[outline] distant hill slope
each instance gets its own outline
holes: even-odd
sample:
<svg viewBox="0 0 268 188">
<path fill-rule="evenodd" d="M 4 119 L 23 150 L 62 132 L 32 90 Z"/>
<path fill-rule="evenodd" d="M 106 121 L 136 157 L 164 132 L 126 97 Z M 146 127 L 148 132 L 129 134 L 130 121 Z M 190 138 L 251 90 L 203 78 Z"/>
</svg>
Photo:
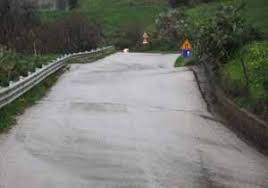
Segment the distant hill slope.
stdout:
<svg viewBox="0 0 268 188">
<path fill-rule="evenodd" d="M 243 1 L 247 3 L 245 8 L 242 13 L 242 16 L 251 24 L 264 34 L 265 38 L 267 38 L 268 40 L 268 0 L 245 0 Z M 217 8 L 220 4 L 227 4 L 235 2 L 240 2 L 236 0 L 219 0 L 218 2 L 208 3 L 201 4 L 195 7 L 188 10 L 187 12 L 189 16 L 191 16 L 194 21 L 206 20 L 210 16 L 214 15 Z"/>
<path fill-rule="evenodd" d="M 80 0 L 80 8 L 82 12 L 91 17 L 99 21 L 103 25 L 105 30 L 109 33 L 113 32 L 119 28 L 132 22 L 137 22 L 144 25 L 149 25 L 154 23 L 155 17 L 167 7 L 167 0 L 108 0 Z"/>
<path fill-rule="evenodd" d="M 95 20 L 102 25 L 104 31 L 106 35 L 111 36 L 122 28 L 131 23 L 138 23 L 146 27 L 153 24 L 157 15 L 168 7 L 167 0 L 79 0 L 79 7 L 76 11 L 80 12 L 84 15 L 90 18 Z M 41 11 L 42 18 L 47 21 L 56 19 L 66 15 L 71 12 L 59 11 Z"/>
<path fill-rule="evenodd" d="M 268 39 L 268 0 L 246 0 L 247 4 L 247 6 L 244 15 L 245 17 L 248 21 L 262 32 L 264 33 L 266 38 Z"/>
</svg>

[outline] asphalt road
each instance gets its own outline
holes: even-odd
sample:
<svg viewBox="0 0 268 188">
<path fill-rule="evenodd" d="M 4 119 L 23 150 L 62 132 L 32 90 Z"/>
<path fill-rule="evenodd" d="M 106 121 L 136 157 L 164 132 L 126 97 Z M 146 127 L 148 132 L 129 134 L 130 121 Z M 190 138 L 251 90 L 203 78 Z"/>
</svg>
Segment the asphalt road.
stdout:
<svg viewBox="0 0 268 188">
<path fill-rule="evenodd" d="M 71 70 L 65 73 L 45 98 L 18 118 L 18 124 L 7 134 L 0 136 L 0 188 L 7 188 L 174 188 L 189 188 L 224 187 L 243 188 L 268 187 L 268 158 L 259 153 L 241 140 L 207 111 L 207 107 L 200 94 L 193 73 L 186 68 L 173 69 L 173 63 L 178 55 L 142 54 L 128 54 L 118 53 L 92 64 L 72 65 Z"/>
</svg>

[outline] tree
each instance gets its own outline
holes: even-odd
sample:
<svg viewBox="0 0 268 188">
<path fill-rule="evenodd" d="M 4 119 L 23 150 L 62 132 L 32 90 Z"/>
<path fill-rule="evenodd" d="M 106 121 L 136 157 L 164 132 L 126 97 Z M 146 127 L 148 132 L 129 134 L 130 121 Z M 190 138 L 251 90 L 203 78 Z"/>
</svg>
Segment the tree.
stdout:
<svg viewBox="0 0 268 188">
<path fill-rule="evenodd" d="M 67 6 L 67 4 L 66 0 L 57 0 L 56 3 L 56 8 L 60 10 L 65 10 Z"/>
<path fill-rule="evenodd" d="M 34 5 L 30 2 L 26 0 L 1 0 L 0 3 L 0 44 L 6 46 L 10 49 L 15 49 L 19 51 L 23 49 L 25 44 L 25 43 L 29 43 L 28 38 L 29 32 L 32 28 L 38 21 L 37 17 L 35 13 L 35 9 Z"/>
<path fill-rule="evenodd" d="M 169 2 L 168 0 L 169 4 L 172 8 L 176 8 L 177 7 L 179 3 L 178 4 L 178 0 L 169 0 Z"/>
<path fill-rule="evenodd" d="M 101 35 L 101 28 L 96 24 L 85 17 L 79 13 L 75 13 L 53 22 L 43 24 L 39 27 L 35 33 L 37 34 L 36 48 L 39 53 L 66 53 L 83 51 L 90 50 L 96 48 L 101 41 L 102 40 Z"/>
<path fill-rule="evenodd" d="M 169 0 L 169 3 L 172 8 L 176 8 L 180 6 L 180 5 L 183 6 L 189 6 L 195 4 L 193 3 L 197 3 L 198 0 Z"/>
<path fill-rule="evenodd" d="M 191 6 L 198 3 L 202 3 L 202 2 L 206 3 L 214 1 L 215 0 L 168 0 L 169 5 L 173 8 L 176 8 L 180 6 Z"/>
<path fill-rule="evenodd" d="M 179 44 L 186 38 L 192 38 L 192 32 L 185 13 L 183 9 L 175 9 L 173 10 L 169 10 L 168 12 L 162 13 L 159 16 L 156 20 L 156 28 L 158 33 L 158 37 L 163 41 L 164 41 L 174 48 L 178 47 Z"/>
<path fill-rule="evenodd" d="M 142 42 L 142 36 L 145 30 L 143 25 L 137 22 L 133 22 L 124 26 L 119 30 L 118 35 L 114 38 L 118 38 L 117 39 L 115 42 L 116 47 L 122 49 L 126 48 L 135 49 L 135 50 L 139 48 L 141 46 Z"/>
<path fill-rule="evenodd" d="M 68 4 L 70 9 L 74 9 L 77 8 L 78 4 L 78 0 L 68 0 Z"/>
<path fill-rule="evenodd" d="M 227 63 L 228 58 L 234 54 L 241 47 L 249 42 L 257 39 L 258 33 L 252 26 L 248 25 L 246 21 L 242 18 L 240 14 L 240 10 L 244 7 L 244 3 L 238 6 L 234 5 L 226 5 L 219 8 L 215 16 L 211 18 L 209 24 L 205 24 L 199 27 L 200 29 L 199 35 L 196 38 L 198 48 L 197 53 L 199 57 L 206 56 L 213 60 L 216 69 L 220 68 L 222 64 Z"/>
</svg>

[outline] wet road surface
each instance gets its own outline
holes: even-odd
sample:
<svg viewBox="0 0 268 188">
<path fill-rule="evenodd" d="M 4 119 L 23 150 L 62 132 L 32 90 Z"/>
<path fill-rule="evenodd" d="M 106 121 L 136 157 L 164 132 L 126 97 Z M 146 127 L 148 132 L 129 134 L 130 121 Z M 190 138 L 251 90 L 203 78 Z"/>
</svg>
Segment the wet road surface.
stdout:
<svg viewBox="0 0 268 188">
<path fill-rule="evenodd" d="M 241 188 L 268 187 L 268 159 L 239 139 L 208 112 L 206 105 L 202 99 L 192 72 L 185 68 L 176 69 L 172 67 L 177 55 L 144 54 L 128 54 L 118 53 L 92 64 L 72 65 L 71 70 L 63 75 L 46 97 L 18 118 L 18 124 L 8 134 L 0 136 L 0 188 L 187 188 L 226 187 Z"/>
</svg>

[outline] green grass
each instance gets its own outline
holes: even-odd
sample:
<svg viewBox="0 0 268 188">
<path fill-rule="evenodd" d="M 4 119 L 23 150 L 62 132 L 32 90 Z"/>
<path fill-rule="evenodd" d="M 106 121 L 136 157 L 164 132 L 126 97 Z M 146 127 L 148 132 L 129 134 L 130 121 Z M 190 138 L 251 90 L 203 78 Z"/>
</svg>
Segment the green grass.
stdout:
<svg viewBox="0 0 268 188">
<path fill-rule="evenodd" d="M 55 74 L 54 74 L 36 86 L 31 90 L 21 97 L 10 104 L 1 109 L 0 110 L 0 132 L 6 131 L 10 129 L 16 122 L 16 117 L 24 112 L 26 108 L 31 106 L 35 104 L 35 102 L 39 100 L 43 97 L 44 97 L 47 92 L 48 89 L 52 87 L 52 85 L 56 82 L 60 75 L 61 75 L 62 71 L 59 71 Z"/>
<path fill-rule="evenodd" d="M 222 74 L 223 86 L 225 90 L 233 95 L 234 99 L 239 105 L 248 109 L 260 115 L 264 118 L 268 119 L 268 56 L 268 42 L 256 42 L 246 46 L 228 63 L 224 67 Z M 243 58 L 246 65 L 246 68 L 249 79 L 249 87 L 247 88 L 245 76 L 241 62 L 241 57 Z"/>
<path fill-rule="evenodd" d="M 198 5 L 192 8 L 186 10 L 186 14 L 189 18 L 191 22 L 192 22 L 195 24 L 204 23 L 209 24 L 209 19 L 214 16 L 215 16 L 217 10 L 219 6 L 233 3 L 233 0 L 219 0 L 214 2 L 208 3 L 198 4 Z"/>
<path fill-rule="evenodd" d="M 174 64 L 175 67 L 180 67 L 185 65 L 185 59 L 184 58 L 180 56 L 180 57 L 177 58 L 175 62 L 175 66 Z"/>
<path fill-rule="evenodd" d="M 36 55 L 38 56 L 31 55 L 27 55 L 15 53 L 7 52 L 2 52 L 4 53 L 0 53 L 0 86 L 4 87 L 9 85 L 9 81 L 17 81 L 19 78 L 19 76 L 27 76 L 29 71 L 30 72 L 34 72 L 35 68 L 39 68 L 46 64 L 50 62 L 58 56 L 54 54 L 46 55 Z"/>
<path fill-rule="evenodd" d="M 189 58 L 185 58 L 181 56 L 177 58 L 174 65 L 175 67 L 190 66 L 196 64 L 196 58 L 194 57 Z"/>
<path fill-rule="evenodd" d="M 242 15 L 247 22 L 255 27 L 261 32 L 262 32 L 265 38 L 268 39 L 268 1 L 266 0 L 243 0 L 246 2 L 246 6 L 241 15 Z M 207 3 L 201 4 L 193 8 L 188 9 L 186 13 L 190 18 L 190 20 L 197 24 L 203 22 L 208 23 L 210 17 L 215 15 L 217 9 L 220 5 L 236 3 L 234 4 L 236 4 L 242 1 L 240 0 L 220 0 L 217 2 Z"/>
<path fill-rule="evenodd" d="M 247 4 L 244 14 L 244 16 L 248 21 L 250 23 L 253 25 L 262 32 L 264 33 L 264 35 L 268 40 L 268 1 L 266 0 L 246 0 Z"/>
<path fill-rule="evenodd" d="M 75 11 L 79 12 L 91 19 L 96 21 L 102 25 L 105 35 L 112 36 L 122 28 L 132 23 L 138 23 L 144 26 L 144 28 L 149 27 L 153 24 L 157 15 L 161 12 L 168 7 L 166 0 L 113 0 L 80 0 L 79 7 Z M 71 13 L 71 11 L 52 11 L 44 10 L 39 12 L 43 21 L 52 21 L 56 19 L 59 19 Z"/>
<path fill-rule="evenodd" d="M 57 10 L 40 10 L 38 13 L 38 14 L 40 17 L 42 22 L 51 22 L 57 20 L 66 16 L 70 15 L 71 12 L 67 11 Z"/>
</svg>

